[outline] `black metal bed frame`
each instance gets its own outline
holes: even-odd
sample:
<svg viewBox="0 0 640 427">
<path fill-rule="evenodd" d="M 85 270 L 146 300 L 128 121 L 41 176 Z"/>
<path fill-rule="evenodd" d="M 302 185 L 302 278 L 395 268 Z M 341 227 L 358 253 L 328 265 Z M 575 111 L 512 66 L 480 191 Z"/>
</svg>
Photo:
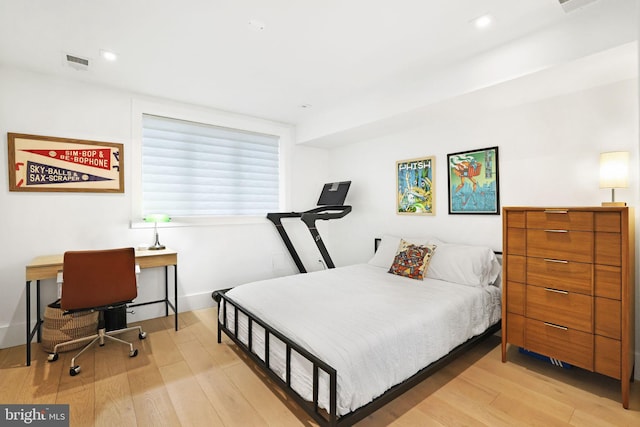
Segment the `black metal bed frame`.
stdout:
<svg viewBox="0 0 640 427">
<path fill-rule="evenodd" d="M 432 363 L 401 383 L 391 388 L 371 402 L 341 417 L 337 417 L 337 371 L 332 367 L 305 349 L 294 341 L 275 330 L 257 316 L 242 307 L 225 294 L 229 289 L 214 292 L 212 296 L 218 303 L 218 311 L 222 305 L 222 323 L 218 312 L 218 321 L 217 342 L 222 343 L 222 331 L 259 366 L 287 395 L 294 399 L 304 411 L 322 426 L 349 426 L 363 419 L 424 380 L 471 347 L 501 329 L 501 321 L 491 326 L 485 331 L 458 346 L 442 358 Z M 309 402 L 291 387 L 291 351 L 298 353 L 313 365 L 313 401 Z M 269 354 L 269 338 L 271 334 L 285 344 L 286 358 L 285 376 L 284 380 L 271 369 Z M 318 406 L 319 386 L 319 371 L 323 371 L 329 375 L 329 412 L 324 411 Z M 253 323 L 260 325 L 264 329 L 265 355 L 264 361 L 253 351 Z M 238 313 L 245 315 L 248 320 L 248 334 L 246 345 L 238 336 Z M 234 311 L 234 329 L 230 329 L 227 323 L 227 312 L 230 305 Z"/>
</svg>

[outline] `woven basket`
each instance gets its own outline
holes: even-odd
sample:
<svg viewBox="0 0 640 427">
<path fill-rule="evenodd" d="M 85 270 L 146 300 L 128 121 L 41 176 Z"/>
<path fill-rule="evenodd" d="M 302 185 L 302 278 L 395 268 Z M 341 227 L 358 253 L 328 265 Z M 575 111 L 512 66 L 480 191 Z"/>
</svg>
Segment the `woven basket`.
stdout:
<svg viewBox="0 0 640 427">
<path fill-rule="evenodd" d="M 98 312 L 80 312 L 71 314 L 63 315 L 63 311 L 54 304 L 50 304 L 45 308 L 44 321 L 42 328 L 42 336 L 41 348 L 48 353 L 52 353 L 56 344 L 71 340 L 89 336 L 97 333 L 98 323 Z M 85 342 L 78 343 L 62 346 L 61 350 L 66 351 L 79 348 L 87 344 Z"/>
</svg>

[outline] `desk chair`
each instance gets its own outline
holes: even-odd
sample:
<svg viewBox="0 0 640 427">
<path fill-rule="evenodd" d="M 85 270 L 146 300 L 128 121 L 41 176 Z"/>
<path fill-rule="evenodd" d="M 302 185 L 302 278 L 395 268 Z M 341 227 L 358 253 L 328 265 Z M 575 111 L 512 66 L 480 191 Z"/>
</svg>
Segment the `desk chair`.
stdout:
<svg viewBox="0 0 640 427">
<path fill-rule="evenodd" d="M 58 349 L 68 344 L 90 341 L 84 348 L 71 359 L 70 375 L 74 376 L 80 373 L 80 366 L 75 364 L 75 359 L 97 342 L 100 346 L 104 345 L 105 338 L 129 345 L 130 349 L 129 357 L 136 357 L 139 351 L 130 343 L 115 337 L 113 335 L 133 330 L 138 330 L 139 339 L 146 339 L 146 334 L 140 326 L 120 329 L 107 332 L 105 328 L 104 311 L 125 306 L 137 297 L 137 287 L 135 271 L 135 253 L 133 248 L 84 251 L 69 251 L 64 254 L 63 269 L 63 283 L 60 304 L 65 314 L 70 314 L 83 311 L 99 311 L 98 330 L 94 335 L 57 344 L 48 358 L 49 362 L 57 361 L 58 357 Z"/>
</svg>

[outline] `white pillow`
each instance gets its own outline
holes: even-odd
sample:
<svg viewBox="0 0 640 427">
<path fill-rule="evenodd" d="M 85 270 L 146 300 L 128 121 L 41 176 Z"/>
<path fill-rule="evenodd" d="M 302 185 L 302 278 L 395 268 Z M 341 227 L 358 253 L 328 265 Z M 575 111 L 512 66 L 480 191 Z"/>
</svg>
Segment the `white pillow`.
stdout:
<svg viewBox="0 0 640 427">
<path fill-rule="evenodd" d="M 464 285 L 478 287 L 485 287 L 493 284 L 501 271 L 501 267 L 493 251 L 487 247 L 454 244 L 440 243 L 431 260 L 425 277 L 447 281 Z"/>
<path fill-rule="evenodd" d="M 395 257 L 401 240 L 404 240 L 412 244 L 421 245 L 428 244 L 430 239 L 429 237 L 425 237 L 403 238 L 392 235 L 388 235 L 384 234 L 382 238 L 377 250 L 373 257 L 368 262 L 368 264 L 387 269 L 389 269 L 393 263 Z"/>
</svg>

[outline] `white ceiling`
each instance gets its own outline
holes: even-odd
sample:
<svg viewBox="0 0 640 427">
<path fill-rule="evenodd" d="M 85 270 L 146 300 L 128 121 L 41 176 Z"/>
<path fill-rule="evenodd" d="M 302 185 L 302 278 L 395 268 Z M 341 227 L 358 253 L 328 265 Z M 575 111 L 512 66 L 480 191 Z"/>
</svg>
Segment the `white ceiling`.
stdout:
<svg viewBox="0 0 640 427">
<path fill-rule="evenodd" d="M 309 140 L 335 131 L 322 121 L 349 105 L 357 108 L 364 103 L 378 102 L 394 108 L 354 120 L 354 126 L 416 108 L 433 101 L 425 94 L 422 99 L 394 98 L 395 94 L 411 91 L 436 70 L 446 76 L 446 69 L 551 28 L 557 29 L 584 16 L 613 20 L 621 36 L 617 38 L 607 34 L 608 46 L 595 46 L 594 52 L 629 41 L 629 30 L 637 37 L 637 13 L 631 15 L 637 0 L 598 0 L 569 13 L 565 12 L 557 0 L 177 0 L 0 0 L 0 64 L 118 88 L 138 93 L 240 113 L 313 128 L 314 121 L 328 128 L 322 132 L 310 131 Z M 65 53 L 89 58 L 90 64 L 88 71 L 75 71 L 62 60 Z M 482 32 L 470 25 L 470 20 L 486 13 L 492 14 L 495 22 L 491 28 Z M 547 66 L 576 59 L 572 52 L 560 52 Z M 100 57 L 100 49 L 115 51 L 119 57 L 116 62 L 107 62 Z M 249 20 L 257 20 L 266 27 L 262 30 L 251 29 Z M 351 127 L 340 123 L 335 130 Z M 600 34 L 594 34 L 594 40 L 601 40 Z"/>
</svg>

